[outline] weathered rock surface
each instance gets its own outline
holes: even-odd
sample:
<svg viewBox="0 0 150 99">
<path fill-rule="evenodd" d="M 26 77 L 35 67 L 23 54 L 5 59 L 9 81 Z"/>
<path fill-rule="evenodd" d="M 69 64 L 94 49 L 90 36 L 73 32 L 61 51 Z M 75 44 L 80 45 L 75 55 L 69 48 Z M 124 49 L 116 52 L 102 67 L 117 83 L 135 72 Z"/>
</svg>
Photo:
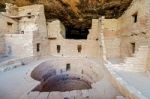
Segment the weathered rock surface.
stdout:
<svg viewBox="0 0 150 99">
<path fill-rule="evenodd" d="M 86 29 L 91 27 L 91 19 L 93 18 L 97 18 L 102 15 L 105 15 L 107 19 L 108 18 L 116 18 L 118 17 L 125 11 L 132 1 L 133 0 L 0 0 L 0 11 L 3 11 L 5 6 L 4 7 L 4 3 L 8 2 L 13 3 L 19 6 L 21 6 L 33 4 L 44 4 L 45 8 L 46 17 L 48 20 L 53 19 L 59 19 L 63 22 L 66 27 L 70 29 L 83 31 Z"/>
</svg>

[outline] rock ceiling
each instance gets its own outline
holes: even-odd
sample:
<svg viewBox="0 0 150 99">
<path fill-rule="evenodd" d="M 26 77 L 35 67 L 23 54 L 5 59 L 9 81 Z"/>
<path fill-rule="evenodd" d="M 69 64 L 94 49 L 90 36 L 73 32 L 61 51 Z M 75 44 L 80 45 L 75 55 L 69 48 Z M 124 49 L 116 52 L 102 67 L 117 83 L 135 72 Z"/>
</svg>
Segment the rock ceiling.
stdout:
<svg viewBox="0 0 150 99">
<path fill-rule="evenodd" d="M 0 0 L 0 10 L 2 11 L 4 7 L 4 4 L 7 2 L 13 3 L 19 6 L 29 5 L 34 4 L 44 4 L 45 8 L 45 12 L 47 20 L 55 19 L 59 19 L 63 22 L 65 26 L 69 28 L 70 27 L 76 29 L 84 29 L 82 30 L 89 28 L 91 25 L 91 19 L 93 18 L 97 18 L 102 15 L 105 15 L 107 19 L 108 18 L 117 18 L 122 15 L 123 12 L 127 9 L 130 4 L 132 0 Z"/>
</svg>

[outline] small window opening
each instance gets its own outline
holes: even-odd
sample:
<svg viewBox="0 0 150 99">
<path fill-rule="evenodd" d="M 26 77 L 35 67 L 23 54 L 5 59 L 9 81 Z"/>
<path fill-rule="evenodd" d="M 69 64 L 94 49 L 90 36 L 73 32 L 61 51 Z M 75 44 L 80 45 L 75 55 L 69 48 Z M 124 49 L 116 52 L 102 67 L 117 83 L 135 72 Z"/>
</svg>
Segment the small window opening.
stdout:
<svg viewBox="0 0 150 99">
<path fill-rule="evenodd" d="M 57 53 L 60 53 L 61 47 L 60 45 L 57 45 Z"/>
<path fill-rule="evenodd" d="M 8 27 L 9 26 L 12 26 L 14 24 L 10 22 L 7 22 Z"/>
<path fill-rule="evenodd" d="M 69 71 L 70 69 L 70 64 L 68 64 L 70 63 L 66 64 L 66 71 Z"/>
<path fill-rule="evenodd" d="M 29 19 L 30 17 L 31 19 L 31 13 L 27 13 Z"/>
<path fill-rule="evenodd" d="M 81 53 L 82 47 L 83 46 L 79 45 L 77 47 L 78 53 Z"/>
<path fill-rule="evenodd" d="M 83 69 L 81 73 L 84 74 L 84 73 Z"/>
<path fill-rule="evenodd" d="M 37 43 L 37 52 L 41 51 L 40 50 L 40 43 Z"/>
<path fill-rule="evenodd" d="M 136 13 L 132 15 L 134 23 L 136 23 L 138 18 L 138 13 L 136 11 Z"/>
<path fill-rule="evenodd" d="M 135 43 L 131 43 L 132 53 L 135 53 Z"/>
<path fill-rule="evenodd" d="M 68 97 L 64 97 L 64 99 L 70 99 Z"/>
<path fill-rule="evenodd" d="M 21 34 L 24 34 L 24 31 L 21 31 Z"/>
</svg>

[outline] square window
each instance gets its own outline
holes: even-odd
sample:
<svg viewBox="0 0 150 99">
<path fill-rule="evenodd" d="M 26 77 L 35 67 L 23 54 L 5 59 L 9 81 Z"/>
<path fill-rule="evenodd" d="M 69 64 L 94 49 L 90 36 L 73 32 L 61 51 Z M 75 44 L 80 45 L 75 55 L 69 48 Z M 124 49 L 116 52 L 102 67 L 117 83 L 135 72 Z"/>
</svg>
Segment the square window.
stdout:
<svg viewBox="0 0 150 99">
<path fill-rule="evenodd" d="M 29 19 L 30 17 L 31 19 L 31 13 L 27 13 Z"/>
<path fill-rule="evenodd" d="M 7 22 L 8 27 L 9 26 L 12 26 L 14 24 L 10 22 Z"/>
<path fill-rule="evenodd" d="M 138 20 L 138 13 L 137 12 L 132 15 L 133 19 L 133 21 L 135 24 Z"/>
<path fill-rule="evenodd" d="M 57 53 L 60 53 L 61 47 L 60 45 L 57 45 Z"/>
<path fill-rule="evenodd" d="M 70 69 L 71 68 L 69 63 L 67 64 L 66 65 L 66 71 L 69 71 Z"/>
<path fill-rule="evenodd" d="M 41 51 L 40 50 L 40 43 L 37 43 L 37 52 Z"/>
<path fill-rule="evenodd" d="M 81 53 L 82 47 L 82 45 L 78 45 L 77 47 L 78 53 Z"/>
</svg>

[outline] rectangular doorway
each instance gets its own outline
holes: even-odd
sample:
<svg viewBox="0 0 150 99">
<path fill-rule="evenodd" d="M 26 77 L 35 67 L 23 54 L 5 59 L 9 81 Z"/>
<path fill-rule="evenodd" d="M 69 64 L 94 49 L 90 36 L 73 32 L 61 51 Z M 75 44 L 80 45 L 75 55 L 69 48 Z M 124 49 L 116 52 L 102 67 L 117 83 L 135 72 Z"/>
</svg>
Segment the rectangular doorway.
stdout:
<svg viewBox="0 0 150 99">
<path fill-rule="evenodd" d="M 69 62 L 67 65 L 66 63 L 66 71 L 69 71 L 71 67 Z"/>
<path fill-rule="evenodd" d="M 60 53 L 61 47 L 60 45 L 57 45 L 57 53 Z"/>
<path fill-rule="evenodd" d="M 131 43 L 131 47 L 132 53 L 135 53 L 135 47 L 136 47 L 135 43 Z"/>
</svg>

